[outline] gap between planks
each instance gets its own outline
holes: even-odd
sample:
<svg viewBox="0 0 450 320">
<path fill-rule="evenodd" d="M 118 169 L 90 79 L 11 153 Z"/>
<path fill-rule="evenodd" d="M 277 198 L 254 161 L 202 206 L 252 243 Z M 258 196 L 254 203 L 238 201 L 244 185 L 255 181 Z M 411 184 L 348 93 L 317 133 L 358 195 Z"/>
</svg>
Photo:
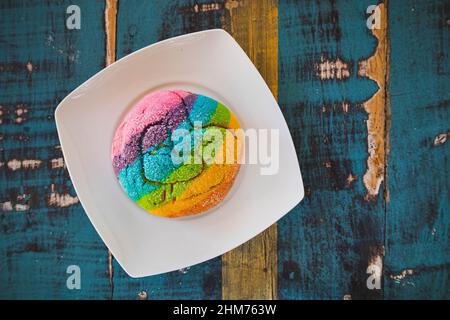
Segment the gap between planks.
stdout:
<svg viewBox="0 0 450 320">
<path fill-rule="evenodd" d="M 105 0 L 105 10 L 104 15 L 105 21 L 105 34 L 106 42 L 105 46 L 106 50 L 105 57 L 105 65 L 108 66 L 113 63 L 116 59 L 116 38 L 117 4 L 117 0 Z M 108 248 L 108 271 L 109 281 L 111 289 L 111 299 L 113 299 L 114 289 L 114 283 L 113 279 L 114 273 L 113 262 L 114 258 L 110 250 Z"/>
<path fill-rule="evenodd" d="M 275 223 L 262 233 L 239 247 L 223 255 L 222 260 L 222 299 L 277 299 L 277 227 Z M 238 1 L 230 0 L 225 5 L 229 12 L 231 20 L 231 31 L 232 35 L 248 55 L 258 69 L 270 88 L 274 96 L 277 97 L 278 91 L 278 0 L 261 0 L 257 1 L 245 0 Z"/>
</svg>

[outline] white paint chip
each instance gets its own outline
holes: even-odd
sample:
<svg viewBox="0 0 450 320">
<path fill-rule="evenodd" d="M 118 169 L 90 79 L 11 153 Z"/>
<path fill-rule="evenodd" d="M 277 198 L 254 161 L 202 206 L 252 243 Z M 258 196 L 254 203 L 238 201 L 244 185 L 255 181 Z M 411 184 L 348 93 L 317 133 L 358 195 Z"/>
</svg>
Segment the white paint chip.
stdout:
<svg viewBox="0 0 450 320">
<path fill-rule="evenodd" d="M 63 158 L 61 157 L 59 158 L 52 159 L 50 160 L 51 168 L 54 169 L 61 168 L 65 168 L 65 163 Z"/>
<path fill-rule="evenodd" d="M 404 269 L 406 270 L 402 270 L 399 274 L 394 275 L 390 275 L 390 278 L 394 280 L 396 283 L 400 283 L 401 281 L 402 280 L 408 276 L 415 274 L 413 269 Z"/>
<path fill-rule="evenodd" d="M 340 80 L 348 78 L 350 76 L 350 72 L 347 63 L 343 62 L 342 60 L 338 58 L 335 60 L 326 60 L 323 58 L 321 58 L 321 62 L 316 65 L 317 75 L 321 80 L 327 80 L 336 79 Z"/>
<path fill-rule="evenodd" d="M 7 165 L 10 170 L 15 171 L 21 169 L 36 169 L 41 165 L 42 161 L 37 159 L 25 159 L 23 160 L 13 159 L 9 161 L 8 161 Z"/>
<path fill-rule="evenodd" d="M 15 211 L 26 211 L 30 209 L 30 206 L 27 204 L 16 204 L 15 207 Z"/>
<path fill-rule="evenodd" d="M 29 73 L 31 73 L 33 70 L 33 65 L 30 60 L 29 62 L 28 60 L 28 64 L 27 62 L 26 67 Z"/>
<path fill-rule="evenodd" d="M 3 212 L 4 211 L 12 211 L 13 209 L 13 207 L 11 201 L 6 201 L 8 202 L 4 202 L 0 204 L 0 206 Z"/>
<path fill-rule="evenodd" d="M 436 146 L 444 144 L 447 140 L 448 136 L 450 136 L 450 132 L 448 133 L 443 133 L 436 136 L 434 140 L 434 145 Z"/>
<path fill-rule="evenodd" d="M 48 204 L 49 206 L 60 207 L 67 207 L 75 204 L 79 202 L 79 200 L 77 196 L 71 196 L 70 194 L 66 193 L 59 193 L 55 191 L 55 186 L 53 183 L 51 186 L 51 191 L 50 195 L 48 199 Z"/>
</svg>

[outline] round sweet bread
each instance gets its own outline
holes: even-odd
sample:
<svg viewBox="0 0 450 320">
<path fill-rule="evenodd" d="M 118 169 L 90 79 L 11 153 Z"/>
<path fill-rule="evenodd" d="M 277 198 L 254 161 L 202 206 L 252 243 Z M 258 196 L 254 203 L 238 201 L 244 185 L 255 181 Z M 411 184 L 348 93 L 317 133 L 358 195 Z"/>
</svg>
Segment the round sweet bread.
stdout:
<svg viewBox="0 0 450 320">
<path fill-rule="evenodd" d="M 122 188 L 132 200 L 150 213 L 169 218 L 198 214 L 215 206 L 223 200 L 232 186 L 239 171 L 237 139 L 233 130 L 240 128 L 239 122 L 230 110 L 219 102 L 209 97 L 180 90 L 159 90 L 143 97 L 125 117 L 116 131 L 112 146 L 112 160 L 114 171 Z"/>
</svg>

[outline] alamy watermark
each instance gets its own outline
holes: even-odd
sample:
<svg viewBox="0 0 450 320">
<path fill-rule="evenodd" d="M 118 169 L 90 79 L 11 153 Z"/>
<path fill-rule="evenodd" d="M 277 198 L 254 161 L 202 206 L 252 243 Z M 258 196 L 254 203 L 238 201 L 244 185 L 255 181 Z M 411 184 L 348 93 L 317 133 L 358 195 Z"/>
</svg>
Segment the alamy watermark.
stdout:
<svg viewBox="0 0 450 320">
<path fill-rule="evenodd" d="M 369 16 L 366 21 L 366 26 L 371 30 L 377 29 L 377 30 L 381 28 L 381 10 L 379 6 L 377 5 L 370 5 L 369 7 L 368 5 L 366 12 Z"/>
<path fill-rule="evenodd" d="M 180 129 L 176 129 L 172 132 L 171 139 L 174 144 L 171 154 L 171 158 L 174 165 L 187 164 L 245 164 L 260 164 L 260 175 L 274 175 L 278 173 L 279 169 L 280 147 L 280 140 L 279 129 L 226 129 L 215 127 L 202 128 L 201 122 L 194 122 L 194 130 Z"/>
<path fill-rule="evenodd" d="M 77 265 L 71 265 L 67 267 L 66 272 L 68 274 L 70 274 L 66 281 L 66 286 L 69 290 L 73 290 L 75 289 L 80 290 L 81 288 L 81 270 L 79 266 Z"/>
<path fill-rule="evenodd" d="M 66 19 L 66 28 L 70 30 L 77 29 L 81 29 L 81 11 L 79 6 L 75 5 L 69 5 L 66 10 L 66 14 L 68 14 L 68 16 Z"/>
</svg>

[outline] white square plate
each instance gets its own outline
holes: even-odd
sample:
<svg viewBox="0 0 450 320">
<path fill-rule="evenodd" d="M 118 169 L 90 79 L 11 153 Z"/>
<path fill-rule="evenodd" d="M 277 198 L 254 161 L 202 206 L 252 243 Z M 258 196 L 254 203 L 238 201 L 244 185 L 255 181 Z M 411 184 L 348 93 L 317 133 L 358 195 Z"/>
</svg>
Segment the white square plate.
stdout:
<svg viewBox="0 0 450 320">
<path fill-rule="evenodd" d="M 94 227 L 125 271 L 132 277 L 141 277 L 167 272 L 196 264 L 220 255 L 236 247 L 260 233 L 274 223 L 301 201 L 304 191 L 300 170 L 293 142 L 284 118 L 277 103 L 260 74 L 234 39 L 225 31 L 216 29 L 179 36 L 148 46 L 121 59 L 98 73 L 67 96 L 58 106 L 55 113 L 57 128 L 66 164 L 78 196 Z M 279 171 L 276 175 L 260 175 L 260 165 L 242 165 L 234 186 L 224 203 L 206 213 L 191 218 L 173 219 L 161 218 L 148 213 L 130 200 L 122 190 L 114 174 L 110 158 L 113 135 L 122 118 L 142 96 L 152 91 L 165 88 L 177 88 L 206 95 L 224 103 L 236 114 L 243 128 L 279 129 L 280 144 Z"/>
</svg>

